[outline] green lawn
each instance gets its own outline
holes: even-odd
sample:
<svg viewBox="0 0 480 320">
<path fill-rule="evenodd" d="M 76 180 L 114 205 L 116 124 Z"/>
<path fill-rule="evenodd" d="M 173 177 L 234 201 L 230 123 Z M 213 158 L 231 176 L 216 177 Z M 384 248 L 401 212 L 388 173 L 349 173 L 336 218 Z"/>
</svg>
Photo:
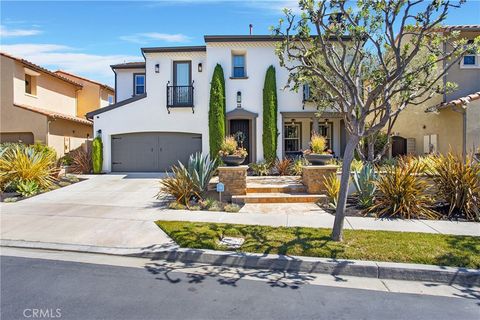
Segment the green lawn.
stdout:
<svg viewBox="0 0 480 320">
<path fill-rule="evenodd" d="M 217 240 L 224 236 L 244 237 L 246 241 L 238 251 L 247 252 L 336 258 L 414 263 L 476 268 L 480 268 L 480 237 L 466 236 L 457 236 L 434 234 L 380 231 L 344 230 L 344 240 L 341 244 L 330 240 L 330 229 L 322 229 L 298 227 L 274 227 L 208 223 L 200 223 L 169 221 L 158 221 L 155 223 L 182 247 L 221 250 L 226 250 L 222 246 L 218 245 Z"/>
</svg>

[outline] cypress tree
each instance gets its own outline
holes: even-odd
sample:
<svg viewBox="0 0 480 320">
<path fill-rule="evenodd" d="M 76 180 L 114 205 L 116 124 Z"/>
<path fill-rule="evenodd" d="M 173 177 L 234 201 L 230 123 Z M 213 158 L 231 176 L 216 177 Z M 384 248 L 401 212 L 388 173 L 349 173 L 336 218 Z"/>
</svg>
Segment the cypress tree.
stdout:
<svg viewBox="0 0 480 320">
<path fill-rule="evenodd" d="M 223 70 L 220 64 L 217 64 L 214 70 L 211 83 L 209 109 L 209 135 L 210 155 L 212 159 L 217 157 L 222 142 L 225 136 L 225 116 L 226 110 L 225 87 L 225 82 Z"/>
<path fill-rule="evenodd" d="M 93 140 L 92 145 L 92 159 L 93 173 L 97 174 L 102 172 L 103 160 L 103 144 L 101 139 L 102 138 L 98 136 Z"/>
<path fill-rule="evenodd" d="M 275 68 L 271 66 L 267 69 L 263 92 L 263 133 L 262 137 L 264 157 L 265 161 L 272 162 L 276 160 L 277 140 L 278 131 L 277 126 L 277 96 L 276 87 Z"/>
</svg>

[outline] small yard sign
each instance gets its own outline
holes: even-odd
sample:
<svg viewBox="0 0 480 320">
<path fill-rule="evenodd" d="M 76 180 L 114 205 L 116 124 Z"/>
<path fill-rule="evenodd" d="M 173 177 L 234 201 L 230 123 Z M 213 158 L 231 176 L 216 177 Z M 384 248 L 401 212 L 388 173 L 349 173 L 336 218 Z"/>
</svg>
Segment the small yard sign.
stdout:
<svg viewBox="0 0 480 320">
<path fill-rule="evenodd" d="M 225 187 L 223 183 L 217 183 L 216 187 L 216 191 L 219 192 L 223 192 L 225 191 Z"/>
<path fill-rule="evenodd" d="M 223 183 L 219 182 L 220 183 L 217 183 L 216 187 L 216 191 L 219 192 L 219 201 L 222 202 L 222 196 L 221 198 L 222 192 L 226 191 L 225 190 L 225 187 Z"/>
</svg>

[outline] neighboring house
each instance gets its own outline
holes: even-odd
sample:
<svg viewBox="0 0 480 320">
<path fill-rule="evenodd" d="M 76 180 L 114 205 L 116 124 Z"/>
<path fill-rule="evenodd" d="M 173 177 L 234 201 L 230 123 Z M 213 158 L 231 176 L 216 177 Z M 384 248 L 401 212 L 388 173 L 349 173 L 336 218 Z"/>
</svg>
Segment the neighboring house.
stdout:
<svg viewBox="0 0 480 320">
<path fill-rule="evenodd" d="M 472 152 L 480 146 L 480 53 L 472 52 L 463 57 L 459 62 L 452 66 L 444 78 L 444 82 L 455 82 L 458 86 L 458 90 L 446 95 L 438 95 L 424 105 L 414 106 L 408 106 L 399 116 L 392 132 L 395 134 L 392 149 L 392 155 L 403 154 L 407 153 L 420 155 L 432 152 L 446 153 L 452 151 L 459 154 Z M 480 34 L 480 25 L 448 26 L 441 30 L 446 33 L 459 30 L 461 38 L 466 38 L 471 41 Z M 449 49 L 444 46 L 444 50 Z"/>
<path fill-rule="evenodd" d="M 73 78 L 73 74 L 68 77 L 64 74 L 52 72 L 28 61 L 0 52 L 1 82 L 1 91 L 0 110 L 1 114 L 0 131 L 0 142 L 20 142 L 31 144 L 38 141 L 47 144 L 55 149 L 59 158 L 66 153 L 83 145 L 87 140 L 92 138 L 92 122 L 85 118 L 85 113 L 79 112 L 78 97 L 83 95 L 82 91 L 84 86 Z"/>
<path fill-rule="evenodd" d="M 243 133 L 245 137 L 244 145 L 249 153 L 248 163 L 263 160 L 262 132 L 263 122 L 263 89 L 267 68 L 271 65 L 275 66 L 279 114 L 277 126 L 279 133 L 277 154 L 279 158 L 298 155 L 309 146 L 311 134 L 315 131 L 327 137 L 330 149 L 338 156 L 342 156 L 346 141 L 345 127 L 339 115 L 333 112 L 326 112 L 318 120 L 315 106 L 308 102 L 308 88 L 295 93 L 285 88 L 288 78 L 288 71 L 280 65 L 275 52 L 276 45 L 282 38 L 262 35 L 230 36 L 204 36 L 205 46 L 142 48 L 145 62 L 128 63 L 111 66 L 115 74 L 116 104 L 89 113 L 88 117 L 94 120 L 95 133 L 101 135 L 104 147 L 104 171 L 166 171 L 179 160 L 186 161 L 189 155 L 198 151 L 209 153 L 209 137 L 208 120 L 210 83 L 215 65 L 221 64 L 225 77 L 227 134 Z"/>
<path fill-rule="evenodd" d="M 113 88 L 107 85 L 66 72 L 58 69 L 55 73 L 82 85 L 82 90 L 79 91 L 77 97 L 77 115 L 81 117 L 85 117 L 87 113 L 100 108 L 113 104 L 115 101 L 115 92 Z"/>
</svg>

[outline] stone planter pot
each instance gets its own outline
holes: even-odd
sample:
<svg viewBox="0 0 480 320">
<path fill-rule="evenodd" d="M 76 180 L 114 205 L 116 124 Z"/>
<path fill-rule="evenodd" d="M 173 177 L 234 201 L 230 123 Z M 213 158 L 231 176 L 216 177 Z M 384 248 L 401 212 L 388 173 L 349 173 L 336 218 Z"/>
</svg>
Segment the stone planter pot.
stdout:
<svg viewBox="0 0 480 320">
<path fill-rule="evenodd" d="M 330 154 L 319 154 L 309 153 L 311 154 L 307 154 L 303 157 L 313 165 L 325 165 L 334 157 Z"/>
<path fill-rule="evenodd" d="M 230 155 L 226 156 L 221 157 L 222 161 L 224 162 L 226 166 L 238 166 L 242 164 L 245 160 L 246 157 L 244 156 Z"/>
</svg>

